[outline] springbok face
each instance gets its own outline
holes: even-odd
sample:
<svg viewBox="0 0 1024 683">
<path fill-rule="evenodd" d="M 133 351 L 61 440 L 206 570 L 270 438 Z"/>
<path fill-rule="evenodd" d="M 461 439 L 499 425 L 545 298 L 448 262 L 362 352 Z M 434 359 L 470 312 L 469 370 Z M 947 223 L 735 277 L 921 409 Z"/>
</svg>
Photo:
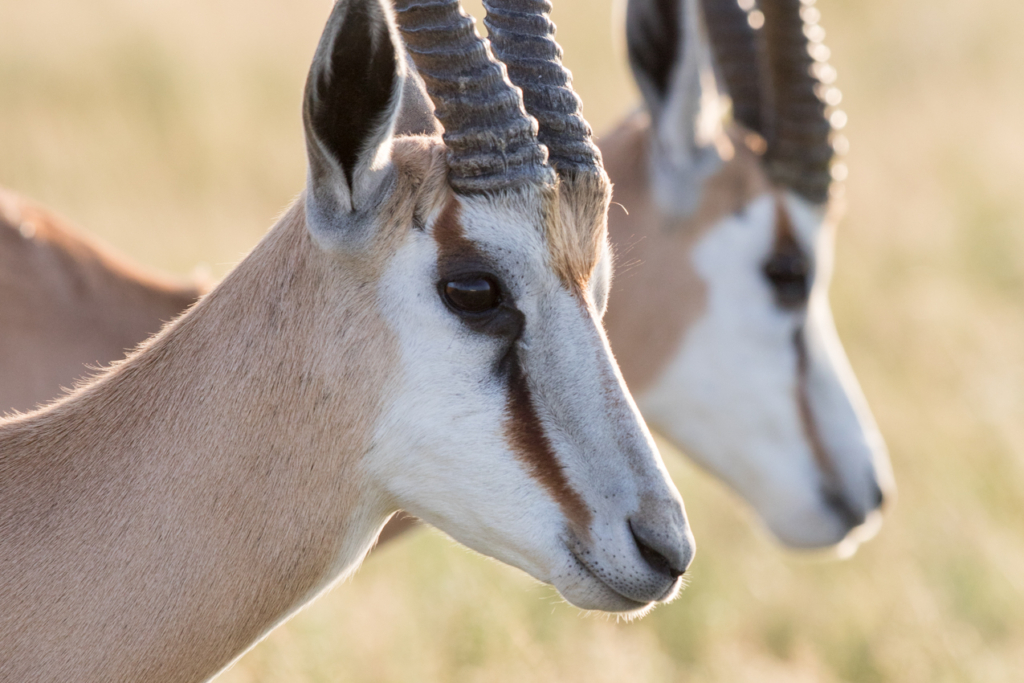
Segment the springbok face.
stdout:
<svg viewBox="0 0 1024 683">
<path fill-rule="evenodd" d="M 827 208 L 831 148 L 823 104 L 816 98 L 799 2 L 763 1 L 768 65 L 773 73 L 775 111 L 749 101 L 749 81 L 759 82 L 753 40 L 744 12 L 731 3 L 709 3 L 706 23 L 697 0 L 665 3 L 631 0 L 628 18 L 631 59 L 651 114 L 651 132 L 635 121 L 610 139 L 609 172 L 629 216 L 614 215 L 611 231 L 624 260 L 642 263 L 618 279 L 607 319 L 610 337 L 648 423 L 743 495 L 782 542 L 794 547 L 823 547 L 842 543 L 841 552 L 852 549 L 877 529 L 882 501 L 893 490 L 886 449 L 838 339 L 827 296 L 832 263 L 834 223 Z M 708 143 L 701 140 L 701 114 L 682 105 L 697 99 L 713 103 L 718 99 L 705 65 L 712 63 L 706 33 L 728 36 L 717 55 L 727 84 L 734 93 L 734 111 L 750 126 L 768 119 L 768 151 L 762 157 L 746 146 L 752 136 L 737 124 L 727 136 L 720 128 Z M 641 329 L 625 302 L 642 300 L 641 287 L 663 289 L 652 298 L 667 309 L 652 313 L 659 321 Z M 629 147 L 647 148 L 644 158 L 619 161 Z M 629 358 L 645 350 L 649 353 L 636 363 Z M 654 27 L 677 26 L 676 31 L 658 32 Z"/>
<path fill-rule="evenodd" d="M 584 608 L 632 612 L 673 596 L 693 554 L 693 543 L 681 502 L 610 355 L 598 312 L 608 284 L 593 276 L 606 248 L 607 180 L 576 109 L 557 114 L 582 126 L 574 139 L 539 144 L 536 123 L 525 114 L 522 101 L 456 1 L 428 3 L 405 0 L 396 3 L 398 25 L 445 130 L 445 137 L 394 137 L 392 131 L 404 88 L 405 57 L 386 2 L 338 2 L 322 38 L 307 86 L 305 117 L 311 172 L 305 213 L 316 246 L 341 264 L 379 263 L 377 279 L 367 278 L 382 317 L 397 340 L 398 359 L 364 467 L 387 509 L 406 509 L 473 548 L 554 584 L 569 602 Z M 529 27 L 507 22 L 514 40 L 547 16 L 528 9 Z M 585 151 L 574 166 L 559 156 L 558 142 Z M 502 5 L 488 10 L 502 18 Z"/>
</svg>

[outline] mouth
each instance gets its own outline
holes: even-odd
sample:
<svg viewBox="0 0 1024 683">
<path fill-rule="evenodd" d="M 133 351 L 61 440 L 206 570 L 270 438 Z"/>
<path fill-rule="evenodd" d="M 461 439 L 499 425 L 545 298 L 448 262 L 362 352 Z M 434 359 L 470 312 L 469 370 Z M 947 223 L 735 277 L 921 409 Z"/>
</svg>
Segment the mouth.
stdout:
<svg viewBox="0 0 1024 683">
<path fill-rule="evenodd" d="M 683 582 L 681 577 L 674 579 L 661 594 L 650 600 L 638 600 L 634 597 L 624 594 L 604 578 L 602 568 L 593 566 L 587 559 L 589 552 L 581 548 L 578 540 L 571 538 L 563 541 L 577 575 L 583 575 L 592 585 L 596 584 L 616 605 L 611 609 L 601 606 L 602 610 L 628 613 L 631 617 L 644 615 L 658 604 L 669 601 L 677 595 Z M 563 596 L 571 602 L 575 602 L 563 592 Z"/>
<path fill-rule="evenodd" d="M 644 613 L 652 607 L 653 603 L 640 602 L 621 594 L 608 584 L 579 557 L 569 544 L 565 544 L 578 580 L 581 574 L 587 582 L 598 585 L 609 599 L 604 602 L 615 603 L 607 606 L 584 604 L 574 599 L 560 588 L 559 592 L 571 603 L 584 609 L 600 609 L 604 611 L 611 611 L 629 613 Z M 593 594 L 592 587 L 587 592 Z M 593 599 L 592 594 L 587 597 Z"/>
<path fill-rule="evenodd" d="M 850 530 L 844 539 L 839 542 L 835 549 L 836 554 L 839 559 L 847 559 L 853 556 L 862 544 L 872 539 L 878 532 L 882 524 L 883 515 L 879 509 L 870 512 L 864 522 Z"/>
</svg>

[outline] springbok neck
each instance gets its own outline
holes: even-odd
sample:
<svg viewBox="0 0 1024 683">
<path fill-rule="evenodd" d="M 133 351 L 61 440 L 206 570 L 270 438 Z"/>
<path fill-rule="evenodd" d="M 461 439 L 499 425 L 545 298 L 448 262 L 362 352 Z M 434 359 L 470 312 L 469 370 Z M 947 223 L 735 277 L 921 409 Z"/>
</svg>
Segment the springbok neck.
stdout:
<svg viewBox="0 0 1024 683">
<path fill-rule="evenodd" d="M 550 170 L 519 96 L 455 2 L 399 2 L 396 10 L 404 31 L 423 31 L 413 56 L 445 127 L 446 140 L 392 135 L 404 88 L 405 60 L 389 5 L 381 0 L 352 0 L 335 4 L 312 64 L 303 107 L 310 171 L 307 191 L 248 257 L 197 305 L 126 360 L 47 408 L 0 422 L 0 573 L 7 581 L 0 595 L 0 680 L 191 681 L 207 679 L 333 582 L 354 571 L 390 514 L 405 508 L 464 543 L 553 584 L 573 605 L 636 614 L 674 595 L 694 550 L 683 507 L 617 370 L 601 328 L 589 275 L 607 252 L 603 234 L 594 249 L 590 228 L 564 224 L 576 199 Z M 492 134 L 477 136 L 471 111 L 493 107 Z M 494 163 L 493 154 L 522 150 L 522 165 Z M 429 74 L 427 54 L 452 68 Z M 555 252 L 561 244 L 574 244 L 575 261 Z M 457 44 L 461 58 L 442 59 Z"/>
<path fill-rule="evenodd" d="M 749 26 L 745 12 L 732 2 L 703 2 L 714 10 L 705 15 L 698 0 L 631 0 L 626 17 L 630 57 L 649 112 L 632 117 L 604 141 L 603 148 L 617 201 L 629 212 L 611 212 L 610 231 L 620 262 L 633 264 L 617 278 L 606 319 L 609 337 L 648 423 L 745 497 L 780 541 L 795 547 L 834 546 L 847 553 L 877 528 L 882 501 L 894 493 L 886 449 L 836 334 L 827 296 L 832 260 L 835 213 L 828 204 L 831 129 L 823 97 L 837 99 L 816 76 L 830 71 L 814 60 L 827 52 L 805 36 L 821 34 L 804 26 L 814 15 L 798 0 L 763 0 L 764 45 Z M 701 108 L 719 111 L 709 36 L 721 39 L 713 54 L 730 66 L 725 84 L 736 88 L 736 111 L 751 125 L 760 125 L 763 139 L 735 122 L 725 131 L 719 124 L 709 142 L 701 143 L 698 133 L 709 118 Z"/>
</svg>

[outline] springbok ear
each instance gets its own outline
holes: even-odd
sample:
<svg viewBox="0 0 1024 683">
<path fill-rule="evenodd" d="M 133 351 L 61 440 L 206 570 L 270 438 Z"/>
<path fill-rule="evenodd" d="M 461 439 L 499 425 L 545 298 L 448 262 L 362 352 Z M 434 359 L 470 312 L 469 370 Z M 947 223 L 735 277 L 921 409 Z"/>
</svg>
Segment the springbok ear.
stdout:
<svg viewBox="0 0 1024 683">
<path fill-rule="evenodd" d="M 649 111 L 654 115 L 661 110 L 669 96 L 672 85 L 672 78 L 682 45 L 682 0 L 628 0 L 626 16 L 627 46 L 630 64 Z"/>
<path fill-rule="evenodd" d="M 337 0 L 315 53 L 305 88 L 303 115 L 309 167 L 307 213 L 312 230 L 323 231 L 345 227 L 377 204 L 376 194 L 391 172 L 390 151 L 395 119 L 401 103 L 406 63 L 388 3 L 384 0 Z"/>
<path fill-rule="evenodd" d="M 717 145 L 722 139 L 722 102 L 718 92 L 713 61 L 701 0 L 629 0 L 627 11 L 627 36 L 631 65 L 651 115 L 654 136 L 652 190 L 661 208 L 680 216 L 687 216 L 697 209 L 701 200 L 703 183 L 720 169 L 722 161 Z"/>
</svg>

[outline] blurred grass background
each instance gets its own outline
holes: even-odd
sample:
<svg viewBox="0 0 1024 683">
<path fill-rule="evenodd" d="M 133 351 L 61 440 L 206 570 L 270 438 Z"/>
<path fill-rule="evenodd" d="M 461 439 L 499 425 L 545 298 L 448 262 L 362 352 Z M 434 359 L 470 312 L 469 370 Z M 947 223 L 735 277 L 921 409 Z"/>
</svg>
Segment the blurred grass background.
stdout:
<svg viewBox="0 0 1024 683">
<path fill-rule="evenodd" d="M 466 552 L 431 530 L 412 535 L 372 556 L 353 580 L 332 591 L 268 638 L 219 680 L 225 683 L 351 681 L 737 681 L 992 682 L 1020 680 L 1024 669 L 1024 211 L 1024 40 L 1024 5 L 1014 0 L 819 0 L 850 122 L 848 209 L 840 231 L 833 299 L 840 332 L 891 448 L 901 496 L 878 538 L 844 563 L 780 551 L 727 491 L 661 444 L 687 505 L 700 547 L 689 587 L 675 603 L 632 625 L 580 614 L 518 572 Z M 219 277 L 251 247 L 303 185 L 305 165 L 298 105 L 306 69 L 330 6 L 329 0 L 89 0 L 0 0 L 0 182 L 50 205 L 142 263 L 185 274 L 201 262 Z M 613 48 L 609 0 L 555 0 L 561 40 L 594 129 L 605 130 L 638 101 L 620 53 Z"/>
</svg>

